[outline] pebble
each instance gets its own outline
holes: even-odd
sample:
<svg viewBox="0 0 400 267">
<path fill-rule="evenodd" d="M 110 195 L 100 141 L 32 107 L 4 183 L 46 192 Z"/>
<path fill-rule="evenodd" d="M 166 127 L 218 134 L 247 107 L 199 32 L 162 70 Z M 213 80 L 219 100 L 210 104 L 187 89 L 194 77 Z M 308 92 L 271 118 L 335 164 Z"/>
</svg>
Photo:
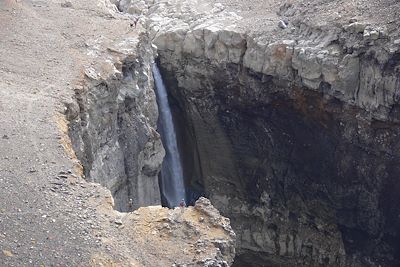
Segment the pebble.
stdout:
<svg viewBox="0 0 400 267">
<path fill-rule="evenodd" d="M 280 27 L 282 29 L 286 29 L 287 28 L 287 24 L 282 20 L 281 19 L 278 23 L 278 27 Z"/>
<path fill-rule="evenodd" d="M 376 40 L 379 39 L 379 32 L 378 32 L 374 30 L 370 32 L 370 37 L 372 40 Z"/>
<path fill-rule="evenodd" d="M 9 257 L 10 257 L 14 256 L 12 252 L 8 250 L 4 250 L 2 251 L 4 256 Z"/>
<path fill-rule="evenodd" d="M 351 18 L 349 21 L 350 24 L 358 21 L 357 18 Z"/>
<path fill-rule="evenodd" d="M 72 3 L 68 1 L 64 3 L 61 3 L 61 6 L 65 8 L 71 8 L 72 7 Z"/>
<path fill-rule="evenodd" d="M 347 29 L 351 31 L 352 32 L 359 33 L 363 33 L 366 28 L 367 25 L 363 23 L 355 22 L 348 25 Z"/>
</svg>

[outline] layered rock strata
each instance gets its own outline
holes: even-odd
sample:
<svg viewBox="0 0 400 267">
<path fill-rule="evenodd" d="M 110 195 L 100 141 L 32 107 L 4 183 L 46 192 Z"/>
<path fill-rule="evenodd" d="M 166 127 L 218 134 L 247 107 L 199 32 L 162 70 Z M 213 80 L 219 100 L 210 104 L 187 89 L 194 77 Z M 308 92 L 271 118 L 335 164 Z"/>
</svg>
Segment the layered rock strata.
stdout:
<svg viewBox="0 0 400 267">
<path fill-rule="evenodd" d="M 237 26 L 242 18 L 233 13 L 224 11 L 223 5 L 210 5 L 196 1 L 144 1 L 146 17 L 145 22 L 158 49 L 160 65 L 172 94 L 171 101 L 175 107 L 184 160 L 188 189 L 193 195 L 206 194 L 223 214 L 231 218 L 233 226 L 238 235 L 238 266 L 394 266 L 399 263 L 399 198 L 397 192 L 400 187 L 399 150 L 399 111 L 398 94 L 400 87 L 399 42 L 389 36 L 385 29 L 355 21 L 345 25 L 329 25 L 317 28 L 300 20 L 293 19 L 290 34 L 256 35 Z M 283 6 L 282 13 L 287 11 Z"/>
</svg>

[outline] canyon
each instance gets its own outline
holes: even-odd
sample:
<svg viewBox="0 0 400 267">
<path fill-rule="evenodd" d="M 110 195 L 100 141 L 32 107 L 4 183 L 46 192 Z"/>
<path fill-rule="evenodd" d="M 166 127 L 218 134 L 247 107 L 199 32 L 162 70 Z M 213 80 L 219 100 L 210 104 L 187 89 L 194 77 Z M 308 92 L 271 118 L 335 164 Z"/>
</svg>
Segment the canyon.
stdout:
<svg viewBox="0 0 400 267">
<path fill-rule="evenodd" d="M 276 25 L 262 31 L 252 20 L 251 24 L 219 4 L 211 5 L 194 1 L 175 1 L 156 3 L 149 1 L 147 15 L 149 19 L 148 26 L 158 49 L 159 61 L 167 85 L 171 90 L 171 102 L 175 113 L 182 150 L 187 189 L 194 198 L 199 195 L 206 195 L 224 215 L 230 218 L 238 238 L 236 266 L 396 266 L 399 262 L 399 198 L 396 193 L 399 189 L 397 93 L 400 88 L 398 31 L 393 24 L 395 11 L 378 24 L 369 22 L 363 16 L 343 18 L 335 24 L 318 25 L 303 14 L 298 14 L 294 3 L 283 3 L 277 11 Z M 286 29 L 279 26 L 278 21 L 291 25 Z"/>
<path fill-rule="evenodd" d="M 69 201 L 81 208 L 75 216 L 79 226 L 83 204 L 96 222 L 85 241 L 75 241 L 86 245 L 81 257 L 65 262 L 96 266 L 167 266 L 397 266 L 400 262 L 400 154 L 399 146 L 400 36 L 398 19 L 400 4 L 389 0 L 368 3 L 360 0 L 348 2 L 315 0 L 284 1 L 194 0 L 90 1 L 84 4 L 77 0 L 65 2 L 26 1 L 7 4 L 5 12 L 17 22 L 6 25 L 10 29 L 19 24 L 18 18 L 35 21 L 47 32 L 47 20 L 57 21 L 56 33 L 34 36 L 46 44 L 50 35 L 56 41 L 63 35 L 65 40 L 56 42 L 57 49 L 48 48 L 55 62 L 34 51 L 32 59 L 52 65 L 45 71 L 39 70 L 36 76 L 53 80 L 48 86 L 39 78 L 31 84 L 27 79 L 21 88 L 48 104 L 40 107 L 49 124 L 36 126 L 38 132 L 59 133 L 46 153 L 47 160 L 43 164 L 54 161 L 52 172 L 46 167 L 29 173 L 39 177 L 42 189 L 50 182 L 44 177 L 58 175 L 57 188 L 46 193 L 45 207 L 67 211 Z M 162 169 L 166 167 L 166 132 L 162 130 L 160 99 L 156 97 L 155 81 L 161 78 L 166 86 L 182 165 L 186 203 L 191 207 L 168 209 L 159 205 L 175 207 L 179 203 L 169 204 Z M 0 262 L 11 266 L 26 263 L 19 250 L 5 234 L 0 239 L 3 254 Z M 18 89 L 21 75 L 15 68 L 10 71 L 5 67 L 0 69 L 9 82 L 1 88 L 5 96 L 9 85 Z M 16 40 L 24 36 L 21 32 L 6 42 L 12 52 Z M 154 78 L 152 68 L 155 61 L 162 75 Z M 2 56 L 13 67 L 12 61 L 4 49 Z M 68 44 L 68 55 L 61 53 L 64 41 Z M 41 143 L 34 133 L 30 132 L 32 143 Z M 22 113 L 16 121 L 32 121 Z M 64 246 L 66 251 L 78 245 L 73 242 Z M 61 232 L 74 231 L 61 224 Z M 35 226 L 44 232 L 52 226 Z M 45 263 L 62 262 L 50 257 Z M 66 234 L 58 234 L 55 240 L 62 240 Z M 58 19 L 64 11 L 69 18 Z M 58 198 L 65 190 L 67 199 Z M 55 110 L 57 119 L 49 119 Z M 1 220 L 13 223 L 12 217 Z M 39 144 L 33 154 L 41 152 Z M 1 228 L 3 233 L 15 231 Z M 62 162 L 55 155 L 64 155 Z M 63 215 L 67 222 L 72 215 Z"/>
</svg>

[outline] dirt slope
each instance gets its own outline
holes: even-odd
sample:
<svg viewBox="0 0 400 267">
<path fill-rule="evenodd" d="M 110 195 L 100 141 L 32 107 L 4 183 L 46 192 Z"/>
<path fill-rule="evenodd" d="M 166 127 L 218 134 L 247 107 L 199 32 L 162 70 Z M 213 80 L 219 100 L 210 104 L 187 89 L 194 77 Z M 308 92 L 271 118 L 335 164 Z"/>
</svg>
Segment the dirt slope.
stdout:
<svg viewBox="0 0 400 267">
<path fill-rule="evenodd" d="M 105 7 L 96 6 L 96 1 L 74 1 L 71 8 L 65 8 L 57 1 L 5 1 L 0 4 L 0 118 L 1 125 L 0 132 L 0 187 L 0 266 L 42 265 L 86 265 L 95 254 L 109 254 L 118 258 L 118 251 L 108 251 L 106 247 L 100 244 L 95 234 L 103 227 L 97 223 L 89 224 L 88 220 L 96 221 L 96 215 L 93 206 L 87 203 L 87 199 L 97 191 L 96 186 L 75 183 L 78 178 L 68 175 L 68 179 L 59 176 L 61 172 L 71 171 L 78 175 L 72 163 L 61 144 L 62 135 L 57 126 L 63 126 L 63 119 L 57 119 L 57 111 L 62 111 L 61 100 L 69 98 L 72 92 L 72 87 L 80 77 L 80 72 L 85 61 L 85 39 L 101 35 L 112 36 L 125 33 L 129 26 L 127 21 L 112 19 Z"/>
</svg>

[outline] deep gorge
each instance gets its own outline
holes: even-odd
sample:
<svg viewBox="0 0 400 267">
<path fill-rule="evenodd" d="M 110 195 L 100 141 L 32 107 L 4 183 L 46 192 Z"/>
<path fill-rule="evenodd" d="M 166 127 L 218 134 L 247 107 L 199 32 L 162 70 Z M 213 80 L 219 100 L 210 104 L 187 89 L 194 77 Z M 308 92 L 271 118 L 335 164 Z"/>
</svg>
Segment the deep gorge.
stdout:
<svg viewBox="0 0 400 267">
<path fill-rule="evenodd" d="M 399 126 L 394 116 L 388 121 L 372 120 L 369 113 L 325 94 L 322 87 L 317 92 L 252 71 L 237 64 L 214 64 L 210 61 L 184 57 L 184 63 L 171 61 L 172 54 L 159 50 L 159 64 L 170 94 L 170 102 L 174 115 L 182 158 L 188 203 L 192 204 L 200 196 L 207 196 L 223 214 L 231 219 L 231 223 L 238 236 L 238 251 L 234 266 L 352 266 L 363 266 L 370 261 L 389 266 L 397 265 L 399 253 L 397 223 L 400 184 L 394 179 L 400 175 L 397 134 Z M 158 177 L 163 153 L 159 134 L 155 131 L 157 116 L 153 114 L 152 129 L 144 126 L 146 122 L 138 120 L 138 94 L 121 101 L 115 101 L 125 86 L 131 87 L 149 70 L 147 64 L 127 65 L 121 81 L 109 83 L 101 83 L 95 86 L 96 98 L 90 101 L 91 94 L 77 93 L 80 118 L 71 124 L 71 135 L 81 160 L 88 178 L 95 177 L 112 190 L 118 210 L 129 211 L 129 198 L 135 199 L 134 207 L 161 204 L 158 183 Z M 152 78 L 145 81 L 147 93 L 154 100 Z M 110 160 L 110 150 L 121 156 Z M 85 118 L 98 127 L 91 129 Z M 145 176 L 139 182 L 137 170 Z M 122 151 L 115 152 L 116 140 Z M 108 177 L 115 177 L 113 186 Z M 147 155 L 143 162 L 140 155 Z M 135 162 L 145 165 L 137 167 Z"/>
<path fill-rule="evenodd" d="M 256 73 L 235 64 L 214 66 L 208 61 L 201 62 L 185 57 L 185 63 L 170 63 L 168 52 L 164 57 L 161 52 L 161 64 L 169 88 L 173 88 L 172 97 L 178 119 L 183 153 L 186 157 L 185 166 L 188 191 L 205 194 L 231 220 L 232 225 L 239 237 L 237 266 L 319 266 L 343 266 L 347 264 L 368 264 L 364 255 L 372 255 L 371 260 L 393 267 L 399 259 L 393 258 L 393 262 L 387 262 L 387 255 L 399 255 L 398 234 L 395 226 L 398 219 L 393 216 L 398 208 L 394 204 L 400 201 L 396 193 L 399 185 L 395 178 L 399 175 L 396 134 L 400 125 L 371 119 L 366 112 L 323 93 L 293 86 L 290 92 L 271 77 Z M 192 87 L 181 87 L 186 82 Z"/>
<path fill-rule="evenodd" d="M 104 185 L 112 191 L 119 211 L 130 211 L 138 207 L 161 203 L 158 178 L 164 154 L 157 126 L 158 115 L 150 66 L 156 56 L 164 80 L 169 90 L 169 101 L 173 113 L 182 160 L 187 200 L 190 205 L 200 196 L 206 196 L 224 216 L 228 217 L 237 235 L 237 255 L 234 266 L 396 266 L 400 264 L 400 195 L 399 99 L 400 81 L 398 53 L 391 54 L 385 50 L 386 39 L 379 40 L 372 45 L 360 34 L 349 29 L 316 29 L 300 22 L 295 25 L 295 40 L 270 40 L 245 34 L 231 25 L 239 19 L 231 14 L 215 11 L 215 19 L 191 10 L 176 19 L 173 7 L 155 4 L 149 8 L 148 20 L 144 23 L 148 31 L 136 45 L 138 60 L 126 59 L 121 77 L 114 77 L 77 91 L 77 110 L 71 118 L 71 138 L 78 157 L 84 166 L 86 177 Z M 202 17 L 204 25 L 191 20 L 194 15 Z M 129 199 L 133 199 L 134 207 L 128 207 Z M 157 51 L 153 51 L 152 44 L 157 45 Z"/>
</svg>

